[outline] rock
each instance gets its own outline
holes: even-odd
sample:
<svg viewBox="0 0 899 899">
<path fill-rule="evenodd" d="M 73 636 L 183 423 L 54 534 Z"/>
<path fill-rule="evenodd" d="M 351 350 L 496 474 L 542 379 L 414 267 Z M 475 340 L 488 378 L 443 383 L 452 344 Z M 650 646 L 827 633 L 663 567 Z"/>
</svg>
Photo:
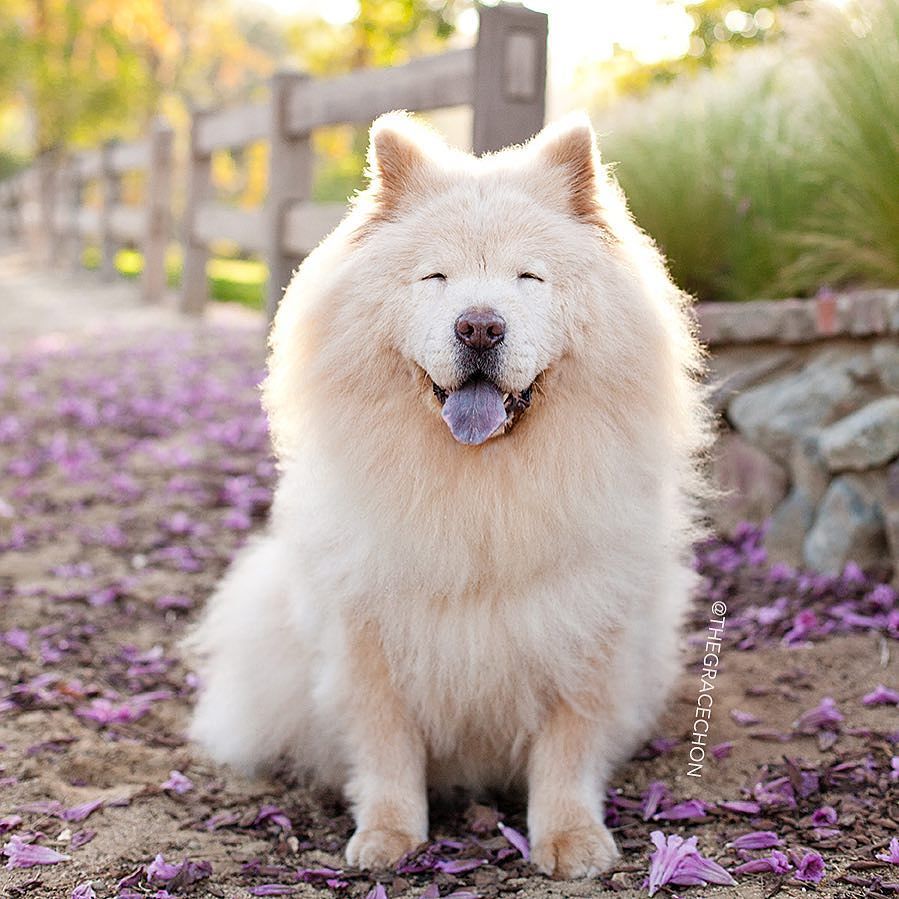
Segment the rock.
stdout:
<svg viewBox="0 0 899 899">
<path fill-rule="evenodd" d="M 821 454 L 829 469 L 835 472 L 850 470 L 861 471 L 880 466 L 899 455 L 899 397 L 890 396 L 878 399 L 824 429 L 818 438 Z"/>
<path fill-rule="evenodd" d="M 806 565 L 818 571 L 834 573 L 840 572 L 848 561 L 853 561 L 863 567 L 883 563 L 888 556 L 884 521 L 880 501 L 885 492 L 885 476 L 879 478 L 867 478 L 856 475 L 844 475 L 833 480 L 820 505 L 812 528 L 804 542 L 803 556 Z"/>
<path fill-rule="evenodd" d="M 805 539 L 815 519 L 816 504 L 803 490 L 794 488 L 777 508 L 772 516 L 763 541 L 770 559 L 775 562 L 783 562 L 795 567 L 803 563 L 803 551 Z"/>
<path fill-rule="evenodd" d="M 814 340 L 817 334 L 814 302 L 807 300 L 785 299 L 774 302 L 763 300 L 734 303 L 700 303 L 695 308 L 701 339 L 709 345 L 758 342 L 799 343 Z"/>
<path fill-rule="evenodd" d="M 899 461 L 888 468 L 886 493 L 883 503 L 883 511 L 888 548 L 893 571 L 893 585 L 899 590 Z"/>
<path fill-rule="evenodd" d="M 723 411 L 734 396 L 760 381 L 767 376 L 783 368 L 791 362 L 794 355 L 790 350 L 782 350 L 748 353 L 752 358 L 741 360 L 739 367 L 726 373 L 713 372 L 709 381 L 709 401 L 713 409 L 717 412 Z"/>
<path fill-rule="evenodd" d="M 803 493 L 812 504 L 817 504 L 823 497 L 831 481 L 831 474 L 822 457 L 817 433 L 808 433 L 797 440 L 792 449 L 790 459 L 790 470 L 793 487 Z"/>
<path fill-rule="evenodd" d="M 734 427 L 750 441 L 781 461 L 787 461 L 793 440 L 809 431 L 825 426 L 863 403 L 870 395 L 870 388 L 860 381 L 870 376 L 871 362 L 865 350 L 831 349 L 820 354 L 800 371 L 783 375 L 749 389 L 732 400 L 728 407 L 728 416 Z"/>
<path fill-rule="evenodd" d="M 716 445 L 712 466 L 713 484 L 725 494 L 714 505 L 712 516 L 714 523 L 722 533 L 730 533 L 742 521 L 762 522 L 771 514 L 786 494 L 788 478 L 785 470 L 763 452 L 750 444 L 738 434 L 726 433 L 720 437 Z"/>
<path fill-rule="evenodd" d="M 872 363 L 881 383 L 887 390 L 899 392 L 899 345 L 894 341 L 885 341 L 876 344 L 872 349 L 871 354 Z"/>
</svg>

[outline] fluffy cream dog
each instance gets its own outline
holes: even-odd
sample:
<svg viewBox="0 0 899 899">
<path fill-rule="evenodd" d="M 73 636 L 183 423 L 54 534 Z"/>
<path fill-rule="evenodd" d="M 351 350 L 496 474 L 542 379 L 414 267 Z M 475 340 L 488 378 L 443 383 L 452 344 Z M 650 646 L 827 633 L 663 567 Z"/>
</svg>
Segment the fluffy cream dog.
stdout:
<svg viewBox="0 0 899 899">
<path fill-rule="evenodd" d="M 677 676 L 678 625 L 692 582 L 687 553 L 694 531 L 695 459 L 708 434 L 695 380 L 699 357 L 681 301 L 656 250 L 631 221 L 617 187 L 599 164 L 587 119 L 572 118 L 519 147 L 480 159 L 452 150 L 416 121 L 395 113 L 376 122 L 371 133 L 371 184 L 336 231 L 304 262 L 285 293 L 274 327 L 264 399 L 282 469 L 269 528 L 237 558 L 196 633 L 205 679 L 192 732 L 218 759 L 249 770 L 284 753 L 325 781 L 343 786 L 353 806 L 358 827 L 346 850 L 349 863 L 366 867 L 386 867 L 428 837 L 427 786 L 525 785 L 534 862 L 546 872 L 561 877 L 591 876 L 611 865 L 618 851 L 603 821 L 603 791 L 611 771 L 647 735 Z"/>
</svg>

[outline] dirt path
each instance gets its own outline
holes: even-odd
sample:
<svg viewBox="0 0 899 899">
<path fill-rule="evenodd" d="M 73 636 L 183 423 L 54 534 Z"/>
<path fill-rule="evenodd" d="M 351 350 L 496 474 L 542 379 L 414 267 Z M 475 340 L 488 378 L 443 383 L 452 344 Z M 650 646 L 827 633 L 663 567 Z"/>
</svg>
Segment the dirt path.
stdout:
<svg viewBox="0 0 899 899">
<path fill-rule="evenodd" d="M 0 840 L 11 862 L 39 846 L 68 857 L 51 864 L 0 869 L 0 897 L 66 897 L 87 882 L 97 897 L 182 896 L 246 897 L 265 884 L 281 884 L 291 895 L 366 896 L 375 879 L 343 867 L 340 854 L 352 824 L 338 798 L 306 789 L 287 776 L 250 782 L 209 763 L 182 738 L 195 682 L 180 655 L 179 640 L 238 545 L 264 521 L 275 476 L 256 390 L 262 363 L 259 318 L 219 306 L 204 323 L 187 323 L 170 310 L 140 307 L 132 284 L 100 286 L 90 275 L 33 274 L 21 256 L 0 252 Z M 615 777 L 608 814 L 624 851 L 620 870 L 594 883 L 554 883 L 536 875 L 495 827 L 495 807 L 513 827 L 524 830 L 521 804 L 510 798 L 482 797 L 487 807 L 472 808 L 468 796 L 434 807 L 432 845 L 411 871 L 380 877 L 389 897 L 416 896 L 435 883 L 441 896 L 645 896 L 652 831 L 698 837 L 699 851 L 731 870 L 748 859 L 770 858 L 773 850 L 738 850 L 729 841 L 752 830 L 776 832 L 786 873 L 737 873 L 738 887 L 672 887 L 687 897 L 797 895 L 809 888 L 826 897 L 896 895 L 899 866 L 879 862 L 899 817 L 899 708 L 877 685 L 899 690 L 896 596 L 852 570 L 833 580 L 767 567 L 750 535 L 734 544 L 709 544 L 698 557 L 707 582 L 684 643 L 689 666 L 654 743 Z M 701 778 L 686 776 L 700 683 L 701 642 L 714 600 L 728 603 L 727 626 L 715 686 L 709 740 L 721 758 L 706 757 Z M 821 883 L 796 881 L 796 875 L 815 877 L 815 853 L 825 864 Z"/>
</svg>

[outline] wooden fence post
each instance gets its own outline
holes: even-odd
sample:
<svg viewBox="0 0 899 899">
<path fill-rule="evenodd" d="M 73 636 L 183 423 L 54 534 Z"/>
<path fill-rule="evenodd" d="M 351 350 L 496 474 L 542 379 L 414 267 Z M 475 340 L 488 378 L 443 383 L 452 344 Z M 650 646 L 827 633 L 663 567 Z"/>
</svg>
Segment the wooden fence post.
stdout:
<svg viewBox="0 0 899 899">
<path fill-rule="evenodd" d="M 55 226 L 56 196 L 58 176 L 55 151 L 47 150 L 36 161 L 33 167 L 35 176 L 33 200 L 34 208 L 30 238 L 30 250 L 37 260 L 45 264 L 50 262 L 54 259 L 57 230 Z"/>
<path fill-rule="evenodd" d="M 518 6 L 501 4 L 493 7 L 478 6 L 480 23 L 475 55 L 473 122 L 473 152 L 478 155 L 527 140 L 543 127 L 545 114 L 547 15 Z"/>
<path fill-rule="evenodd" d="M 182 224 L 183 266 L 180 305 L 181 312 L 193 315 L 201 315 L 208 297 L 208 285 L 206 269 L 208 258 L 208 247 L 196 234 L 196 222 L 201 205 L 209 198 L 212 189 L 211 174 L 211 153 L 202 153 L 198 146 L 198 135 L 199 125 L 204 115 L 204 111 L 195 111 L 192 116 L 188 172 L 188 193 Z"/>
<path fill-rule="evenodd" d="M 161 300 L 167 288 L 167 278 L 165 260 L 169 234 L 171 191 L 173 160 L 173 131 L 163 120 L 155 120 L 149 138 L 149 156 L 145 190 L 146 220 L 142 246 L 143 266 L 141 281 L 141 294 L 144 302 L 151 303 Z"/>
<path fill-rule="evenodd" d="M 287 105 L 292 89 L 309 77 L 298 72 L 282 71 L 272 76 L 270 88 L 270 150 L 268 170 L 268 187 L 265 206 L 266 236 L 265 256 L 268 267 L 266 302 L 267 322 L 272 322 L 284 291 L 299 260 L 284 249 L 284 228 L 287 211 L 292 203 L 311 199 L 312 173 L 312 150 L 309 134 L 295 135 L 289 133 L 286 122 Z"/>
<path fill-rule="evenodd" d="M 116 277 L 115 259 L 118 248 L 118 243 L 113 232 L 112 221 L 113 210 L 119 204 L 121 197 L 121 181 L 112 164 L 112 154 L 117 142 L 109 141 L 102 146 L 100 179 L 102 198 L 99 228 L 99 240 L 101 256 L 100 265 L 100 275 L 103 280 L 110 281 Z"/>
<path fill-rule="evenodd" d="M 78 158 L 70 155 L 66 160 L 63 171 L 63 181 L 61 187 L 61 198 L 62 245 L 60 251 L 60 263 L 70 268 L 78 269 L 80 265 L 79 215 L 81 204 L 82 185 L 80 179 Z"/>
<path fill-rule="evenodd" d="M 2 235 L 4 239 L 11 242 L 15 240 L 16 232 L 17 200 L 17 194 L 19 175 L 15 174 L 0 184 L 0 204 L 2 220 Z"/>
<path fill-rule="evenodd" d="M 26 216 L 26 206 L 28 195 L 28 171 L 26 170 L 19 173 L 16 177 L 16 184 L 14 189 L 15 195 L 16 210 L 15 229 L 15 237 L 20 243 L 24 243 L 27 237 Z"/>
<path fill-rule="evenodd" d="M 40 229 L 39 198 L 39 159 L 22 173 L 22 229 L 23 243 L 28 253 L 36 256 L 38 237 L 35 232 Z"/>
</svg>

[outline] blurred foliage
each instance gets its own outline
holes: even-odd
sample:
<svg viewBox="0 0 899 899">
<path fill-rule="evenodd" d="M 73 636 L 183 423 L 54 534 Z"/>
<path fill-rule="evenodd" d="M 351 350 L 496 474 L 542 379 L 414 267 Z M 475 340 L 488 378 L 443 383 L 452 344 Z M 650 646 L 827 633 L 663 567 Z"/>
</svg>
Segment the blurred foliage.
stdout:
<svg viewBox="0 0 899 899">
<path fill-rule="evenodd" d="M 455 22 L 460 12 L 471 5 L 471 0 L 360 0 L 358 14 L 352 22 L 343 26 L 332 25 L 320 19 L 298 22 L 287 29 L 287 40 L 297 57 L 305 61 L 304 69 L 314 75 L 331 76 L 362 68 L 399 65 L 417 57 L 440 52 L 455 32 Z M 363 126 L 337 126 L 321 130 L 314 135 L 313 141 L 316 160 L 313 199 L 320 201 L 343 201 L 361 186 L 367 142 L 367 128 Z"/>
<path fill-rule="evenodd" d="M 253 85 L 261 85 L 273 66 L 270 55 L 250 43 L 248 23 L 232 15 L 222 15 L 222 4 L 207 0 L 0 0 L 0 105 L 25 100 L 30 114 L 31 148 L 35 153 L 55 147 L 88 145 L 112 137 L 131 137 L 145 129 L 151 117 L 174 103 L 180 110 L 246 93 Z"/>
<path fill-rule="evenodd" d="M 214 258 L 207 263 L 207 275 L 210 297 L 215 300 L 239 303 L 253 309 L 260 310 L 264 308 L 265 288 L 267 277 L 267 269 L 264 263 L 253 260 Z M 115 267 L 122 276 L 129 279 L 137 279 L 143 270 L 143 256 L 135 249 L 122 249 L 115 256 Z M 170 287 L 177 288 L 181 282 L 182 266 L 180 247 L 172 246 L 167 254 L 166 261 L 167 280 Z M 82 259 L 86 268 L 96 270 L 100 265 L 100 249 L 92 246 L 85 249 Z"/>
<path fill-rule="evenodd" d="M 812 294 L 823 285 L 899 284 L 899 52 L 899 0 L 863 0 L 843 12 L 820 7 L 801 40 L 743 55 L 729 65 L 595 113 L 605 159 L 611 161 L 637 221 L 661 245 L 676 282 L 702 299 L 734 300 L 783 295 L 785 291 L 800 295 Z"/>
<path fill-rule="evenodd" d="M 780 282 L 784 289 L 801 290 L 818 283 L 836 284 L 854 282 L 899 285 L 899 0 L 869 0 L 850 9 L 848 21 L 835 12 L 814 36 L 815 71 L 820 88 L 820 101 L 816 106 L 814 137 L 806 142 L 807 164 L 815 179 L 815 200 L 793 239 L 799 251 L 798 259 L 784 270 Z"/>
<path fill-rule="evenodd" d="M 662 245 L 677 281 L 701 298 L 738 299 L 790 292 L 809 295 L 822 284 L 899 283 L 899 0 L 851 0 L 843 11 L 816 0 L 669 0 L 692 20 L 689 48 L 682 57 L 646 64 L 625 49 L 582 70 L 606 158 L 612 161 L 638 221 Z M 104 139 L 142 134 L 153 116 L 163 112 L 175 126 L 183 157 L 191 108 L 264 98 L 267 78 L 278 67 L 291 66 L 324 78 L 364 67 L 393 65 L 444 49 L 472 0 L 360 0 L 355 20 L 342 26 L 308 14 L 285 17 L 237 0 L 0 0 L 0 177 L 22 165 L 31 153 L 50 148 L 95 145 Z M 348 124 L 315 132 L 314 200 L 344 200 L 361 184 L 367 129 Z M 265 196 L 269 150 L 263 142 L 213 155 L 213 180 L 221 200 L 245 208 L 258 208 Z M 208 271 L 214 296 L 261 304 L 264 269 L 250 260 L 213 260 Z M 136 275 L 139 256 L 119 256 L 122 270 Z M 125 197 L 138 202 L 144 186 L 127 181 Z M 170 279 L 179 278 L 180 261 L 169 264 Z"/>
<path fill-rule="evenodd" d="M 681 56 L 649 63 L 640 61 L 634 53 L 621 47 L 616 47 L 612 58 L 591 65 L 581 71 L 580 80 L 593 84 L 594 102 L 611 102 L 620 97 L 638 95 L 672 82 L 685 75 L 691 75 L 729 63 L 740 51 L 776 43 L 785 35 L 787 21 L 807 15 L 811 9 L 807 0 L 699 0 L 686 6 L 686 12 L 693 21 L 688 52 Z"/>
<path fill-rule="evenodd" d="M 184 125 L 192 108 L 250 99 L 263 92 L 268 75 L 279 65 L 292 64 L 315 75 L 334 74 L 365 66 L 398 64 L 413 56 L 438 51 L 453 31 L 455 17 L 470 0 L 361 0 L 358 17 L 350 25 L 338 26 L 310 16 L 286 22 L 260 8 L 238 7 L 215 0 L 0 0 L 0 109 L 19 103 L 28 108 L 30 139 L 17 141 L 32 153 L 56 147 L 91 145 L 112 137 L 130 138 L 144 131 L 153 116 L 163 111 L 178 125 Z"/>
<path fill-rule="evenodd" d="M 399 65 L 412 58 L 438 52 L 455 32 L 455 22 L 460 12 L 471 5 L 470 0 L 360 0 L 358 14 L 348 25 L 332 25 L 321 19 L 305 19 L 289 26 L 286 35 L 288 43 L 298 58 L 304 61 L 304 69 L 314 75 L 334 75 L 361 68 Z"/>
<path fill-rule="evenodd" d="M 771 288 L 781 269 L 795 257 L 783 239 L 783 232 L 795 226 L 797 213 L 812 200 L 814 190 L 801 157 L 806 124 L 784 94 L 785 85 L 771 61 L 745 58 L 724 77 L 707 72 L 690 83 L 667 88 L 598 119 L 605 159 L 616 162 L 615 171 L 638 223 L 654 237 L 667 258 L 676 283 L 704 300 L 762 296 Z"/>
<path fill-rule="evenodd" d="M 26 165 L 26 160 L 18 154 L 0 151 L 0 180 L 9 176 L 18 171 Z"/>
</svg>

